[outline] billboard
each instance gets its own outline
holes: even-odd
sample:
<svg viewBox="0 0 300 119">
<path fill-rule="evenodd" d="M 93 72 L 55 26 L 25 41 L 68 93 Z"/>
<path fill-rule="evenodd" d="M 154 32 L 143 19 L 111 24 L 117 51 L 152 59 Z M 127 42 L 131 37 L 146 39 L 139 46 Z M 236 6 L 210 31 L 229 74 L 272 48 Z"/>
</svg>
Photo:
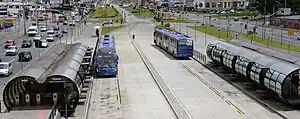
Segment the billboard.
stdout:
<svg viewBox="0 0 300 119">
<path fill-rule="evenodd" d="M 277 14 L 280 15 L 291 15 L 291 8 L 279 8 Z"/>
</svg>

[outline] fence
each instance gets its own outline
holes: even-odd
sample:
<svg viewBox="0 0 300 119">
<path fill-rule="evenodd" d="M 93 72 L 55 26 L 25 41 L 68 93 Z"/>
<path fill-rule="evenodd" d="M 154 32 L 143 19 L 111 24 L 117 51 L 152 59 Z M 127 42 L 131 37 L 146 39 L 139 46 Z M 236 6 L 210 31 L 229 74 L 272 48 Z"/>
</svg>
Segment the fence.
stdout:
<svg viewBox="0 0 300 119">
<path fill-rule="evenodd" d="M 207 62 L 207 58 L 205 54 L 195 50 L 193 52 L 193 58 L 198 61 L 204 64 L 208 63 Z"/>
</svg>

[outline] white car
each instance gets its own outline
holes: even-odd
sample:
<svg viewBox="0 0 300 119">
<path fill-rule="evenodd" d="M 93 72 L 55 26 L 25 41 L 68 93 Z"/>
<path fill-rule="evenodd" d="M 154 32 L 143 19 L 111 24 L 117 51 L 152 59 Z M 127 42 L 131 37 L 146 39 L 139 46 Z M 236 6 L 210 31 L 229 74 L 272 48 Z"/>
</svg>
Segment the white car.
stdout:
<svg viewBox="0 0 300 119">
<path fill-rule="evenodd" d="M 48 41 L 46 40 L 41 40 L 42 44 L 41 42 L 41 47 L 45 47 L 44 48 L 48 47 Z"/>
<path fill-rule="evenodd" d="M 8 56 L 13 55 L 13 56 L 18 54 L 18 50 L 17 46 L 10 46 L 6 49 L 5 53 L 7 57 Z"/>
<path fill-rule="evenodd" d="M 0 62 L 0 75 L 9 76 L 11 73 L 12 75 L 13 70 L 12 65 L 10 62 Z"/>
<path fill-rule="evenodd" d="M 42 36 L 39 34 L 37 34 L 33 39 L 34 41 L 38 41 L 41 40 Z"/>
<path fill-rule="evenodd" d="M 75 21 L 71 21 L 73 22 L 69 22 L 69 26 L 75 26 Z"/>
<path fill-rule="evenodd" d="M 300 35 L 298 35 L 297 38 L 297 40 L 300 40 Z"/>
<path fill-rule="evenodd" d="M 36 29 L 29 29 L 27 32 L 28 36 L 34 36 L 39 33 L 37 31 Z"/>
<path fill-rule="evenodd" d="M 52 29 L 49 29 L 47 32 L 47 34 L 54 34 L 56 32 Z"/>
<path fill-rule="evenodd" d="M 48 31 L 47 30 L 46 26 L 41 26 L 40 29 L 42 32 Z"/>
<path fill-rule="evenodd" d="M 48 35 L 46 38 L 47 41 L 49 42 L 53 42 L 54 40 L 54 35 Z"/>
</svg>

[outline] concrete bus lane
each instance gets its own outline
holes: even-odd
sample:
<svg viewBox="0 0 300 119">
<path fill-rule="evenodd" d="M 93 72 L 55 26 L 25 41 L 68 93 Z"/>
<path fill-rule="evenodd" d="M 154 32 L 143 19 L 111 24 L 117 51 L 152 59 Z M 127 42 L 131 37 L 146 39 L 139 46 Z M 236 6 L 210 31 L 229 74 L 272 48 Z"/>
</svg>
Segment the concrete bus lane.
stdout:
<svg viewBox="0 0 300 119">
<path fill-rule="evenodd" d="M 17 45 L 20 49 L 19 48 L 19 52 L 24 50 L 27 51 L 29 50 L 32 54 L 32 60 L 28 62 L 19 62 L 18 59 L 18 55 L 14 56 L 5 56 L 5 53 L 3 52 L 0 57 L 2 58 L 2 62 L 12 62 L 13 72 L 14 73 L 7 77 L 0 77 L 0 87 L 4 85 L 5 85 L 6 82 L 13 77 L 19 72 L 22 70 L 22 66 L 24 68 L 33 61 L 37 58 L 38 54 L 40 54 L 41 55 L 57 42 L 59 43 L 60 41 L 59 37 L 58 39 L 57 37 L 55 42 L 48 42 L 48 47 L 46 48 L 35 48 L 34 43 L 32 47 L 28 48 L 21 48 L 21 44 L 20 42 L 24 39 L 29 37 L 25 36 L 24 36 L 22 40 L 19 41 L 19 43 L 17 43 Z M 74 29 L 69 28 L 69 29 L 69 36 L 70 36 L 70 31 Z M 66 34 L 63 35 L 65 36 L 60 39 L 65 39 Z M 44 38 L 47 36 L 45 35 L 42 37 Z"/>
<path fill-rule="evenodd" d="M 153 31 L 148 29 L 153 29 L 154 25 L 151 26 L 142 24 L 132 29 L 132 34 L 140 34 L 136 38 L 135 42 L 138 44 L 158 71 L 168 85 L 183 105 L 193 118 L 226 118 L 237 119 L 256 118 L 260 117 L 272 119 L 280 117 L 270 112 L 266 109 L 253 101 L 249 97 L 242 95 L 242 93 L 224 81 L 221 85 L 218 81 L 222 81 L 222 79 L 216 79 L 217 75 L 216 77 L 212 72 L 209 76 L 200 75 L 201 77 L 207 84 L 203 83 L 195 76 L 190 73 L 191 72 L 195 73 L 199 66 L 197 63 L 192 65 L 197 65 L 196 68 L 191 66 L 194 62 L 191 60 L 177 60 L 170 55 L 153 44 Z M 229 90 L 233 92 L 237 92 L 237 97 L 227 96 L 224 92 Z M 212 89 L 216 90 L 225 97 L 221 98 L 209 88 L 213 87 Z M 187 71 L 183 64 L 191 67 L 191 71 Z M 227 104 L 227 102 L 231 102 L 231 105 Z M 226 90 L 224 88 L 226 84 Z M 236 106 L 231 106 L 234 104 Z M 206 86 L 208 85 L 212 87 Z"/>
</svg>

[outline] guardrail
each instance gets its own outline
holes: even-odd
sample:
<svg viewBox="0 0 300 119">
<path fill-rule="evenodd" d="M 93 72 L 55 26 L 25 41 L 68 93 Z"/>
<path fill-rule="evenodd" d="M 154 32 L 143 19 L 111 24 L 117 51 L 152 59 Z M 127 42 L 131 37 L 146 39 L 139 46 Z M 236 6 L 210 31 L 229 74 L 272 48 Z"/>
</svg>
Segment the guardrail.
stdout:
<svg viewBox="0 0 300 119">
<path fill-rule="evenodd" d="M 58 118 L 60 115 L 58 111 L 58 107 L 59 109 L 58 104 L 58 100 L 53 106 L 52 108 L 48 119 L 58 119 Z"/>
</svg>

